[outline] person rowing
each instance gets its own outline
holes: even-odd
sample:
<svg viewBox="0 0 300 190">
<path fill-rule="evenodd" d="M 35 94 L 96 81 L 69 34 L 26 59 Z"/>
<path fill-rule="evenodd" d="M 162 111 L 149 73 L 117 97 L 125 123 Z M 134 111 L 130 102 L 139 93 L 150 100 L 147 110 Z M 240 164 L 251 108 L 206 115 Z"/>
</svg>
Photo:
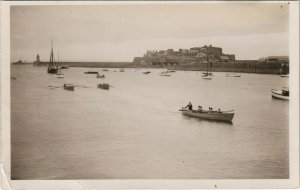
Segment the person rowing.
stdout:
<svg viewBox="0 0 300 190">
<path fill-rule="evenodd" d="M 190 101 L 189 104 L 184 108 L 189 108 L 187 109 L 192 110 L 192 106 L 193 107 Z"/>
</svg>

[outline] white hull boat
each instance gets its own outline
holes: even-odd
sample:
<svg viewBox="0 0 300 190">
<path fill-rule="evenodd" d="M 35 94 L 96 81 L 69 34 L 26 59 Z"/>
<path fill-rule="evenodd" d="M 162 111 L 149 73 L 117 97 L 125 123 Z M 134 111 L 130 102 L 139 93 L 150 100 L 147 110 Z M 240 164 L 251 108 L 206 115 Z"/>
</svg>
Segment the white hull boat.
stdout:
<svg viewBox="0 0 300 190">
<path fill-rule="evenodd" d="M 242 77 L 240 76 L 242 75 L 233 73 L 229 73 L 225 75 L 227 76 L 225 77 Z"/>
<path fill-rule="evenodd" d="M 289 78 L 289 74 L 281 74 L 281 77 L 288 78 Z"/>
<path fill-rule="evenodd" d="M 279 90 L 273 89 L 271 90 L 272 94 L 272 97 L 285 100 L 289 100 L 289 91 L 285 90 Z"/>
<path fill-rule="evenodd" d="M 62 74 L 56 74 L 58 75 L 57 78 L 64 78 L 64 75 Z"/>
<path fill-rule="evenodd" d="M 210 80 L 213 78 L 210 76 L 202 76 L 201 78 L 203 79 Z"/>
<path fill-rule="evenodd" d="M 214 111 L 205 111 L 207 110 L 199 111 L 195 110 L 181 109 L 182 115 L 193 117 L 197 117 L 198 118 L 210 120 L 223 121 L 230 121 L 232 120 L 234 115 L 233 110 L 231 111 L 220 111 L 222 112 Z"/>
</svg>

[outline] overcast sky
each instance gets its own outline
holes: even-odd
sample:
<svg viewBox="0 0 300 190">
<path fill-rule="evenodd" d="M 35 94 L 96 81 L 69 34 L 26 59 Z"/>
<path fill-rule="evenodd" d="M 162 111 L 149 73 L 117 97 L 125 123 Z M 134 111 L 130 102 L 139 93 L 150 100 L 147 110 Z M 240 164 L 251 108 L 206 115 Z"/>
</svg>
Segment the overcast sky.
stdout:
<svg viewBox="0 0 300 190">
<path fill-rule="evenodd" d="M 222 47 L 224 53 L 235 54 L 237 59 L 257 59 L 264 56 L 275 55 L 288 55 L 288 29 L 289 19 L 288 4 L 272 2 L 266 3 L 257 2 L 247 3 L 236 2 L 232 3 L 218 2 L 219 3 L 199 4 L 192 3 L 186 4 L 144 4 L 135 2 L 140 4 L 127 5 L 67 6 L 11 6 L 11 51 L 12 61 L 22 60 L 33 61 L 38 51 L 43 61 L 49 61 L 51 42 L 52 38 L 56 57 L 59 50 L 60 60 L 67 61 L 132 61 L 135 56 L 141 56 L 148 50 L 161 50 L 171 48 L 175 49 L 197 47 L 211 44 L 218 47 Z"/>
</svg>

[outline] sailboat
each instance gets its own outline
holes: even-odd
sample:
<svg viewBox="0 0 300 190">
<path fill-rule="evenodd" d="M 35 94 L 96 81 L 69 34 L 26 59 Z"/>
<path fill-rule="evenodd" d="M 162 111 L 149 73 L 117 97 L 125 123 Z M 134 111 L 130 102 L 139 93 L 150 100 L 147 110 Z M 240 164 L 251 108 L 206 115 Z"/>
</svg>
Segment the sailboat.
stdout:
<svg viewBox="0 0 300 190">
<path fill-rule="evenodd" d="M 54 55 L 53 50 L 52 39 L 51 42 L 51 48 L 50 59 L 47 71 L 47 73 L 52 74 L 56 74 L 58 71 L 59 70 L 56 64 L 55 62 L 54 64 Z"/>
</svg>

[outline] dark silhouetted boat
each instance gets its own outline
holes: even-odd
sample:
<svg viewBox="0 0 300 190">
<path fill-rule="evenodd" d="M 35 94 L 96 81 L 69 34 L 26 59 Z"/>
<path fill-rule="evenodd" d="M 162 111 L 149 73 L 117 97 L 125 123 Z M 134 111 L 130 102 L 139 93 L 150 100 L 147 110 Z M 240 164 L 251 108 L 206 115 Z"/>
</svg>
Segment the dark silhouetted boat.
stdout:
<svg viewBox="0 0 300 190">
<path fill-rule="evenodd" d="M 84 74 L 98 74 L 98 72 L 96 71 L 86 71 L 88 72 L 84 72 Z"/>
<path fill-rule="evenodd" d="M 97 73 L 96 78 L 105 78 L 105 75 L 102 75 L 98 74 Z"/>
<path fill-rule="evenodd" d="M 72 84 L 64 84 L 64 86 L 63 86 L 65 90 L 67 90 L 74 91 L 75 86 Z"/>
<path fill-rule="evenodd" d="M 101 83 L 103 84 L 98 84 L 97 87 L 102 89 L 109 90 L 110 85 L 106 83 Z"/>
</svg>

